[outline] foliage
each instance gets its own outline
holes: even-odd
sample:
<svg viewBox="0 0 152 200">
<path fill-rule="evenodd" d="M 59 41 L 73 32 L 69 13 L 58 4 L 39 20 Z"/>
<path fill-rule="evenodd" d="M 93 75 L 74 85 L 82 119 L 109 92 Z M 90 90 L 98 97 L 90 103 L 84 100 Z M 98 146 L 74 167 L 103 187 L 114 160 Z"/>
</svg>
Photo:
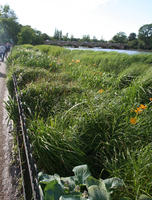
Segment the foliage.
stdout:
<svg viewBox="0 0 152 200">
<path fill-rule="evenodd" d="M 44 40 L 47 37 L 45 36 L 44 38 L 44 34 L 43 36 L 40 31 L 37 31 L 33 29 L 29 26 L 22 26 L 20 32 L 18 34 L 18 44 L 42 44 Z"/>
<path fill-rule="evenodd" d="M 16 51 L 14 51 L 10 57 L 9 56 L 8 63 L 13 65 L 16 64 L 20 64 L 22 66 L 32 67 L 32 66 L 36 67 L 49 68 L 50 63 L 51 61 L 50 62 L 50 57 L 44 53 L 36 50 L 29 49 L 29 50 L 25 48 L 24 48 L 21 50 L 19 55 L 18 56 L 18 52 L 20 48 L 18 47 L 16 47 Z"/>
<path fill-rule="evenodd" d="M 0 12 L 0 27 L 1 25 L 0 34 L 0 43 L 4 43 L 8 41 L 14 43 L 18 42 L 17 41 L 17 35 L 20 30 L 20 26 L 18 22 L 17 23 L 17 19 L 16 16 L 13 10 L 12 11 L 8 5 L 5 5 L 3 8 L 1 5 Z"/>
<path fill-rule="evenodd" d="M 90 200 L 88 199 L 95 200 L 110 200 L 111 195 L 116 189 L 124 186 L 124 184 L 122 180 L 118 178 L 112 178 L 103 180 L 101 179 L 98 180 L 93 177 L 92 177 L 87 165 L 81 165 L 73 168 L 74 176 L 68 177 L 60 177 L 60 176 L 56 174 L 52 175 L 42 174 L 44 173 L 39 173 L 39 182 L 42 187 L 44 192 L 43 196 L 45 200 L 50 200 L 48 199 L 57 200 L 69 200 Z"/>
<path fill-rule="evenodd" d="M 152 74 L 152 54 L 132 55 L 113 53 L 86 51 L 72 51 L 59 47 L 43 45 L 34 46 L 30 45 L 23 45 L 14 47 L 8 59 L 8 88 L 13 99 L 12 72 L 16 73 L 19 88 L 22 93 L 22 99 L 27 120 L 30 139 L 32 144 L 36 161 L 39 169 L 49 174 L 59 173 L 62 176 L 69 176 L 73 167 L 85 163 L 90 167 L 93 176 L 104 179 L 111 177 L 119 177 L 125 181 L 125 188 L 118 193 L 112 195 L 112 199 L 117 200 L 124 196 L 124 199 L 139 199 L 140 195 L 144 194 L 151 197 L 151 176 L 147 173 L 152 170 L 151 162 L 152 118 L 152 82 L 151 78 Z M 13 106 L 10 106 L 10 116 L 16 120 L 16 119 L 11 113 L 15 114 Z"/>
<path fill-rule="evenodd" d="M 10 18 L 17 19 L 17 18 L 13 10 L 11 9 L 10 9 L 9 5 L 4 5 L 6 6 L 0 6 L 0 17 L 3 18 Z"/>
<path fill-rule="evenodd" d="M 62 31 L 60 31 L 56 29 L 55 30 L 54 35 L 54 39 L 62 40 L 61 39 L 63 38 Z"/>
<path fill-rule="evenodd" d="M 152 24 L 145 24 L 147 25 L 143 25 L 139 30 L 139 36 L 138 34 L 139 40 L 143 42 L 143 46 L 141 46 L 142 48 L 147 49 L 152 49 Z"/>
<path fill-rule="evenodd" d="M 112 42 L 122 43 L 126 43 L 127 41 L 127 37 L 125 33 L 124 32 L 120 32 L 118 33 L 114 36 L 113 36 L 112 40 L 114 41 Z"/>
<path fill-rule="evenodd" d="M 138 39 L 137 38 L 136 33 L 132 32 L 134 33 L 130 33 L 128 37 L 129 42 L 130 41 Z"/>
<path fill-rule="evenodd" d="M 88 41 L 86 42 L 90 41 L 90 36 L 88 35 L 83 35 L 82 41 Z"/>
</svg>

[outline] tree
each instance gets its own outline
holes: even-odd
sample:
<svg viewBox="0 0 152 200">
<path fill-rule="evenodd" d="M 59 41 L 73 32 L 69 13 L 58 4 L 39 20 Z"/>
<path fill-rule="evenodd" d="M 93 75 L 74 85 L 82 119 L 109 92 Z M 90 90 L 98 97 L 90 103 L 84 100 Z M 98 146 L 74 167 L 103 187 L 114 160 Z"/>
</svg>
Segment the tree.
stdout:
<svg viewBox="0 0 152 200">
<path fill-rule="evenodd" d="M 124 32 L 121 32 L 117 33 L 114 37 L 113 35 L 112 41 L 118 43 L 127 43 L 127 37 L 125 33 Z"/>
<path fill-rule="evenodd" d="M 68 41 L 69 40 L 68 35 L 70 34 L 66 33 L 66 35 L 63 35 L 63 39 L 64 41 Z"/>
<path fill-rule="evenodd" d="M 60 31 L 56 29 L 55 28 L 54 37 L 53 35 L 54 39 L 61 40 L 62 40 L 63 36 L 62 35 L 62 31 L 60 29 Z"/>
<path fill-rule="evenodd" d="M 71 35 L 70 40 L 70 41 L 74 41 L 74 35 Z"/>
<path fill-rule="evenodd" d="M 0 42 L 2 43 L 6 43 L 4 42 L 9 41 L 13 43 L 17 43 L 17 37 L 19 30 L 20 32 L 21 25 L 17 22 L 17 18 L 13 10 L 12 11 L 8 5 L 3 6 L 5 7 L 1 6 L 0 9 L 0 28 L 1 26 L 0 33 Z"/>
<path fill-rule="evenodd" d="M 3 5 L 5 6 L 0 6 L 0 17 L 3 18 L 12 18 L 16 20 L 17 19 L 16 15 L 12 9 L 10 9 L 9 5 Z"/>
<path fill-rule="evenodd" d="M 129 41 L 128 42 L 128 47 L 132 49 L 137 49 L 138 47 L 139 42 L 138 41 L 137 39 Z"/>
<path fill-rule="evenodd" d="M 4 5 L 6 6 L 0 6 L 0 43 L 6 43 L 7 41 L 11 42 L 15 44 L 43 44 L 46 39 L 50 39 L 50 38 L 46 33 L 42 34 L 40 31 L 32 29 L 30 26 L 23 26 L 17 22 L 17 18 L 13 10 L 12 11 L 8 5 Z M 60 30 L 59 35 L 60 38 L 62 34 L 62 33 Z"/>
<path fill-rule="evenodd" d="M 138 41 L 136 33 L 133 32 L 129 34 L 128 39 L 128 47 L 132 49 L 137 49 L 138 47 Z"/>
<path fill-rule="evenodd" d="M 98 41 L 96 37 L 97 36 L 93 36 L 92 42 L 93 40 L 93 42 L 97 42 Z"/>
<path fill-rule="evenodd" d="M 27 25 L 28 26 L 22 26 L 21 30 L 18 34 L 18 44 L 29 44 L 36 45 L 44 43 L 45 39 L 46 40 L 45 38 L 49 39 L 49 35 L 48 37 L 47 34 L 42 34 L 40 31 L 32 29 L 31 26 Z"/>
<path fill-rule="evenodd" d="M 147 25 L 143 25 L 139 30 L 138 34 L 139 44 L 139 48 L 150 49 L 152 49 L 152 24 L 145 24 Z"/>
<path fill-rule="evenodd" d="M 42 36 L 43 41 L 50 40 L 51 39 L 50 36 L 49 37 L 46 33 L 42 33 L 41 38 Z"/>
<path fill-rule="evenodd" d="M 35 38 L 33 37 L 35 37 L 35 33 L 33 29 L 29 26 L 28 25 L 26 26 L 22 26 L 21 30 L 18 35 L 18 44 L 33 44 L 33 42 Z"/>
<path fill-rule="evenodd" d="M 83 35 L 82 41 L 86 41 L 86 42 L 90 41 L 90 36 L 88 35 Z"/>
<path fill-rule="evenodd" d="M 138 39 L 137 38 L 136 33 L 133 32 L 129 34 L 128 39 L 130 41 Z"/>
</svg>

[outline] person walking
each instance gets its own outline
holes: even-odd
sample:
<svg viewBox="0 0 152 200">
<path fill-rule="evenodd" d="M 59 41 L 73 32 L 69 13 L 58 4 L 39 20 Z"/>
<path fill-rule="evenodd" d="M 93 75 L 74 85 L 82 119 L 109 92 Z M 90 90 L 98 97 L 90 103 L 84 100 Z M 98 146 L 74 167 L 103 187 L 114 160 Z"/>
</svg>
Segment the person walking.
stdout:
<svg viewBox="0 0 152 200">
<path fill-rule="evenodd" d="M 5 53 L 6 53 L 6 49 L 5 45 L 0 45 L 0 56 L 2 63 L 4 61 Z"/>
<path fill-rule="evenodd" d="M 11 45 L 8 41 L 5 45 L 5 56 L 7 59 L 8 53 L 9 53 L 11 48 Z"/>
</svg>

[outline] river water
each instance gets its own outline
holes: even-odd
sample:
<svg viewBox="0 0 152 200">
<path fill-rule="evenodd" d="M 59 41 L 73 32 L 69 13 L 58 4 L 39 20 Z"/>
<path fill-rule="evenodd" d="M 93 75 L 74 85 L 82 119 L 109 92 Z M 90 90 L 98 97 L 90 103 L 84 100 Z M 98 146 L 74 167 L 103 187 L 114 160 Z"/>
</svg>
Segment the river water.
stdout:
<svg viewBox="0 0 152 200">
<path fill-rule="evenodd" d="M 127 50 L 113 49 L 105 49 L 96 47 L 94 48 L 90 48 L 82 47 L 76 48 L 70 47 L 66 47 L 67 49 L 74 50 L 89 50 L 96 51 L 100 52 L 98 51 L 113 52 L 124 53 L 132 55 L 135 54 L 152 54 L 152 52 L 148 52 L 133 50 Z"/>
</svg>

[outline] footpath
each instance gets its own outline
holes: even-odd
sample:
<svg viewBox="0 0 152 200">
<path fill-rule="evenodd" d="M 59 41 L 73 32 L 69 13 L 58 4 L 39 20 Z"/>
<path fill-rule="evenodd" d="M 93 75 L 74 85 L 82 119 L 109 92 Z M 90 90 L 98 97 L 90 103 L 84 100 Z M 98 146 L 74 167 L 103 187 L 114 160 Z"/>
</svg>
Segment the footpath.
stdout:
<svg viewBox="0 0 152 200">
<path fill-rule="evenodd" d="M 13 183 L 13 178 L 11 177 L 15 176 L 15 172 L 11 166 L 12 164 L 12 142 L 13 140 L 10 129 L 10 125 L 8 125 L 7 112 L 5 108 L 5 103 L 3 102 L 7 101 L 8 96 L 8 92 L 6 86 L 6 65 L 4 62 L 0 62 L 0 200 L 17 200 L 17 198 L 15 194 L 15 190 L 16 190 Z"/>
</svg>

